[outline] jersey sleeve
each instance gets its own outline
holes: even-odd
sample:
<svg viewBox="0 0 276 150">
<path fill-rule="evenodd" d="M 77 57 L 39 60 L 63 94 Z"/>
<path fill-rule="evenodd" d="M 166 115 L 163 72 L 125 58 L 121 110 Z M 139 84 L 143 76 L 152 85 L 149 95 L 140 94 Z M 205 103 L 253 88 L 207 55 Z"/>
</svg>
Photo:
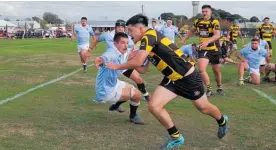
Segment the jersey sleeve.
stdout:
<svg viewBox="0 0 276 150">
<path fill-rule="evenodd" d="M 99 37 L 98 35 L 98 42 L 102 42 L 106 40 L 107 36 L 107 33 L 106 32 L 102 33 Z"/>
<path fill-rule="evenodd" d="M 95 34 L 93 30 L 92 26 L 90 26 L 90 33 L 89 31 L 90 36 L 94 36 Z"/>
<path fill-rule="evenodd" d="M 77 33 L 77 26 L 75 25 L 73 25 L 74 31 L 74 33 Z"/>
<path fill-rule="evenodd" d="M 247 55 L 246 54 L 246 50 L 247 52 L 248 47 L 244 47 L 246 48 L 241 49 L 239 53 L 243 56 Z"/>
<path fill-rule="evenodd" d="M 212 24 L 213 22 L 213 30 L 220 30 L 220 25 L 219 21 L 215 19 L 216 20 L 213 20 Z"/>
<path fill-rule="evenodd" d="M 156 37 L 152 35 L 147 34 L 145 35 L 144 35 L 141 41 L 140 48 L 140 50 L 146 50 L 147 52 L 151 52 L 156 42 Z"/>
<path fill-rule="evenodd" d="M 264 58 L 265 57 L 267 56 L 267 51 L 264 49 L 262 49 L 261 54 Z"/>
<path fill-rule="evenodd" d="M 193 24 L 192 28 L 197 28 L 198 19 L 196 19 Z"/>
</svg>

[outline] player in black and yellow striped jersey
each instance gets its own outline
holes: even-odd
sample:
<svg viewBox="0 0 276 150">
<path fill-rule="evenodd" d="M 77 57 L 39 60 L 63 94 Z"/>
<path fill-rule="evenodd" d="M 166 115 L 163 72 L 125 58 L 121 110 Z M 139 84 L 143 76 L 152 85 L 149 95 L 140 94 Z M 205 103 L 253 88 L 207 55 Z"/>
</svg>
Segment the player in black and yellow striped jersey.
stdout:
<svg viewBox="0 0 276 150">
<path fill-rule="evenodd" d="M 232 43 L 232 45 L 230 49 L 232 53 L 233 51 L 238 49 L 237 45 L 237 41 L 238 35 L 242 41 L 242 42 L 244 46 L 244 40 L 241 33 L 240 28 L 238 24 L 239 23 L 238 20 L 235 19 L 233 22 L 233 25 L 230 26 L 228 32 L 227 31 L 227 36 L 230 36 L 230 40 Z"/>
<path fill-rule="evenodd" d="M 224 62 L 227 62 L 235 64 L 237 63 L 231 59 L 230 56 L 229 51 L 230 53 L 230 47 L 231 47 L 233 43 L 230 41 L 230 37 L 229 36 L 227 37 L 222 36 L 219 40 L 220 44 L 220 46 L 221 56 Z"/>
<path fill-rule="evenodd" d="M 202 8 L 202 13 L 204 17 L 202 18 L 196 19 L 193 26 L 189 32 L 187 34 L 178 44 L 184 43 L 188 40 L 190 36 L 196 32 L 200 33 L 199 34 L 200 40 L 201 45 L 200 43 L 201 48 L 198 53 L 198 62 L 199 70 L 203 79 L 204 82 L 207 87 L 207 93 L 206 91 L 207 96 L 211 96 L 213 94 L 212 90 L 208 73 L 206 71 L 209 61 L 212 65 L 212 68 L 215 75 L 216 80 L 217 84 L 217 93 L 222 95 L 225 93 L 224 92 L 222 88 L 222 77 L 220 67 L 220 57 L 221 55 L 216 44 L 216 41 L 219 40 L 220 36 L 220 25 L 218 20 L 211 17 L 212 13 L 212 9 L 210 5 L 203 5 Z"/>
<path fill-rule="evenodd" d="M 268 45 L 269 43 L 270 55 L 269 55 L 271 58 L 272 54 L 272 45 L 271 40 L 272 42 L 272 37 L 276 32 L 275 27 L 271 24 L 270 23 L 270 19 L 269 17 L 265 17 L 264 19 L 264 23 L 260 25 L 257 29 L 257 34 L 259 34 L 260 38 L 266 41 L 267 41 Z"/>
<path fill-rule="evenodd" d="M 191 62 L 187 61 L 186 57 L 182 51 L 166 37 L 161 33 L 152 29 L 148 29 L 148 18 L 143 15 L 139 14 L 130 18 L 127 22 L 129 34 L 133 39 L 135 43 L 141 41 L 139 50 L 131 52 L 132 58 L 125 64 L 106 63 L 105 65 L 110 69 L 121 70 L 133 68 L 142 73 L 146 73 L 148 69 L 148 64 L 142 65 L 146 58 L 164 75 L 164 79 L 161 81 L 160 86 L 157 87 L 152 95 L 148 105 L 150 111 L 161 123 L 167 130 L 170 135 L 170 139 L 160 149 L 168 149 L 184 144 L 184 137 L 179 132 L 165 108 L 166 104 L 178 96 L 178 95 L 191 100 L 195 107 L 203 113 L 211 116 L 216 119 L 219 125 L 218 136 L 220 138 L 224 137 L 228 130 L 227 128 L 228 124 L 228 117 L 222 115 L 218 108 L 210 103 L 205 93 L 202 78 Z"/>
</svg>

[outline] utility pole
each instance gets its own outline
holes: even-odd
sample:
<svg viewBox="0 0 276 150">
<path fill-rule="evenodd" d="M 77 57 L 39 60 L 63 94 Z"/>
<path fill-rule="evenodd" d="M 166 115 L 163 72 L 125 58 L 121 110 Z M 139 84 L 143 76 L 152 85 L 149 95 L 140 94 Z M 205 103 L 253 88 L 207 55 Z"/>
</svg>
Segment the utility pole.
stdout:
<svg viewBox="0 0 276 150">
<path fill-rule="evenodd" d="M 142 10 L 142 14 L 144 15 L 144 5 L 141 6 Z"/>
</svg>

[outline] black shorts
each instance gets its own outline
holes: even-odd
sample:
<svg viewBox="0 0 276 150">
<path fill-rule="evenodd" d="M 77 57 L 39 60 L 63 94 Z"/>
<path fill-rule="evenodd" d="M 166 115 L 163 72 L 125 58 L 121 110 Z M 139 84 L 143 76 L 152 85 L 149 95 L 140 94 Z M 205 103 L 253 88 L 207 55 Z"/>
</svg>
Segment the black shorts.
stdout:
<svg viewBox="0 0 276 150">
<path fill-rule="evenodd" d="M 202 78 L 200 74 L 196 69 L 194 72 L 187 76 L 183 78 L 176 81 L 172 81 L 166 77 L 164 77 L 160 84 L 160 86 L 162 86 L 172 92 L 178 95 L 191 100 L 196 100 L 200 98 L 204 95 L 205 91 L 203 82 Z"/>
<path fill-rule="evenodd" d="M 227 48 L 223 47 L 219 50 L 221 51 L 221 56 L 223 59 L 227 57 Z"/>
<path fill-rule="evenodd" d="M 135 69 L 130 69 L 126 70 L 124 73 L 123 71 L 123 75 L 127 77 L 128 78 L 130 78 L 131 75 L 134 70 Z"/>
<path fill-rule="evenodd" d="M 231 44 L 237 44 L 237 41 L 235 40 L 229 40 L 233 43 Z"/>
<path fill-rule="evenodd" d="M 268 45 L 269 45 L 269 49 L 272 50 L 272 46 L 271 41 L 267 41 Z"/>
<path fill-rule="evenodd" d="M 207 51 L 201 50 L 203 51 L 198 51 L 198 55 L 199 59 L 201 58 L 205 58 L 210 60 L 208 61 L 212 64 L 220 64 L 221 53 L 218 51 Z"/>
</svg>

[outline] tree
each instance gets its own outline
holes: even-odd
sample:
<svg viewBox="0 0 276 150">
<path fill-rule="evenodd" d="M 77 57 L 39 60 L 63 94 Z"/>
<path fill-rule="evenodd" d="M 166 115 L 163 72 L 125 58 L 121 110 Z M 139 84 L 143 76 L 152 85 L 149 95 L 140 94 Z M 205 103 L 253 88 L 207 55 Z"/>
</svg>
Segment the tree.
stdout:
<svg viewBox="0 0 276 150">
<path fill-rule="evenodd" d="M 30 18 L 25 18 L 25 21 L 32 21 L 32 19 Z"/>
<path fill-rule="evenodd" d="M 33 18 L 32 16 L 32 20 L 37 21 L 35 22 L 40 22 L 41 19 L 38 17 L 34 16 Z"/>
<path fill-rule="evenodd" d="M 20 19 L 16 19 L 16 21 L 20 21 Z"/>
<path fill-rule="evenodd" d="M 161 15 L 161 19 L 164 20 L 168 20 L 168 18 L 172 18 L 171 19 L 175 17 L 176 16 L 172 13 L 171 12 L 167 13 L 162 13 Z"/>
<path fill-rule="evenodd" d="M 188 20 L 188 17 L 184 15 L 176 15 L 174 16 L 178 19 L 177 20 L 185 21 L 183 20 Z"/>
<path fill-rule="evenodd" d="M 250 22 L 259 22 L 261 21 L 257 18 L 259 17 L 254 16 L 250 18 Z"/>
<path fill-rule="evenodd" d="M 62 20 L 58 17 L 59 16 L 50 12 L 45 12 L 43 15 L 43 20 L 44 20 L 49 23 L 54 24 L 60 24 L 64 21 Z"/>
<path fill-rule="evenodd" d="M 8 18 L 4 18 L 5 21 L 10 21 L 10 19 Z"/>
</svg>

